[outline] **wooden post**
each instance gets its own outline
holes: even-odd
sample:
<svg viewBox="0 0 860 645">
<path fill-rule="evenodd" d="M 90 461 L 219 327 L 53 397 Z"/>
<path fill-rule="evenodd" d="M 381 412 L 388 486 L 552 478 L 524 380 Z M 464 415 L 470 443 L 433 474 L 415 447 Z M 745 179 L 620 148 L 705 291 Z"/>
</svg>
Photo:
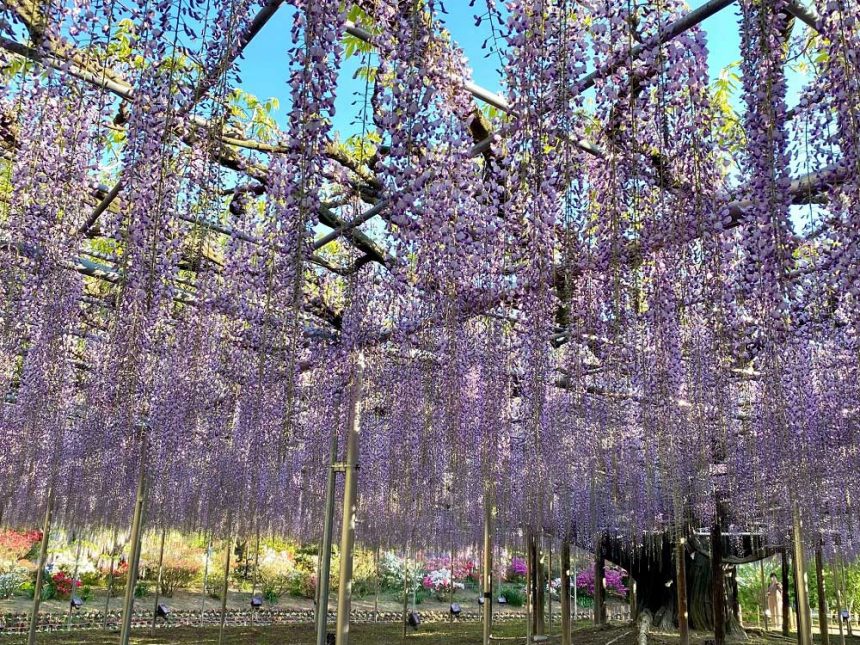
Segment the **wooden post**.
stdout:
<svg viewBox="0 0 860 645">
<path fill-rule="evenodd" d="M 782 596 L 782 616 L 781 627 L 783 636 L 789 636 L 790 632 L 791 613 L 790 596 L 789 562 L 788 551 L 788 547 L 783 547 L 781 554 L 781 564 Z"/>
<path fill-rule="evenodd" d="M 560 565 L 561 569 L 560 592 L 561 616 L 561 645 L 572 645 L 571 629 L 570 584 L 571 579 L 570 572 L 570 542 L 566 537 L 561 544 L 561 560 Z"/>
<path fill-rule="evenodd" d="M 715 522 L 711 529 L 711 561 L 713 594 L 712 598 L 715 645 L 724 645 L 726 634 L 725 582 L 722 561 L 722 540 L 721 527 L 719 518 L 715 518 Z"/>
<path fill-rule="evenodd" d="M 127 582 L 125 592 L 120 640 L 120 645 L 129 645 L 132 617 L 140 558 L 141 542 L 146 491 L 146 459 L 145 438 L 142 438 L 140 469 L 130 539 L 130 554 L 128 565 Z"/>
<path fill-rule="evenodd" d="M 155 592 L 153 615 L 151 626 L 150 634 L 154 635 L 156 624 L 162 579 L 163 567 L 163 561 L 166 533 L 166 527 L 162 527 L 161 535 L 158 568 L 157 582 Z"/>
<path fill-rule="evenodd" d="M 676 540 L 676 573 L 677 583 L 676 587 L 679 636 L 679 645 L 689 645 L 689 635 L 687 593 L 686 568 L 686 539 L 683 535 L 679 535 Z"/>
<path fill-rule="evenodd" d="M 218 645 L 222 645 L 223 641 L 223 635 L 225 624 L 228 587 L 229 581 L 231 553 L 232 547 L 232 537 L 230 534 L 230 519 L 228 516 L 228 537 L 226 543 L 224 578 L 222 589 L 220 623 L 218 641 Z"/>
<path fill-rule="evenodd" d="M 829 630 L 828 607 L 824 577 L 822 546 L 822 541 L 820 538 L 815 553 L 815 561 L 817 584 L 819 627 L 822 645 L 830 645 Z"/>
<path fill-rule="evenodd" d="M 761 593 L 762 613 L 764 620 L 765 633 L 769 631 L 768 603 L 767 596 L 767 590 L 763 559 L 759 560 L 760 568 L 760 582 L 762 590 Z"/>
<path fill-rule="evenodd" d="M 35 645 L 36 641 L 36 634 L 38 623 L 39 611 L 47 557 L 49 538 L 51 527 L 53 500 L 53 485 L 48 490 L 46 509 L 44 518 L 36 579 L 34 590 L 34 596 L 32 613 L 30 619 L 28 638 L 28 645 Z"/>
<path fill-rule="evenodd" d="M 353 559 L 357 498 L 357 488 L 359 461 L 359 440 L 361 421 L 362 382 L 364 365 L 364 356 L 360 353 L 357 359 L 352 381 L 348 419 L 347 440 L 344 470 L 344 485 L 340 553 L 340 568 L 336 630 L 336 645 L 348 645 L 352 591 Z"/>
<path fill-rule="evenodd" d="M 606 622 L 605 601 L 605 587 L 604 583 L 605 573 L 605 567 L 604 556 L 602 546 L 602 539 L 598 536 L 595 552 L 594 569 L 595 573 L 594 578 L 594 606 L 593 610 L 594 616 L 594 624 L 603 626 Z"/>
<path fill-rule="evenodd" d="M 492 572 L 492 533 L 494 512 L 491 489 L 487 487 L 484 494 L 484 519 L 482 575 L 482 589 L 484 602 L 482 616 L 482 645 L 490 645 L 492 629 L 492 611 L 493 595 Z"/>
<path fill-rule="evenodd" d="M 802 522 L 796 501 L 793 508 L 793 526 L 792 533 L 793 537 L 795 592 L 797 608 L 797 623 L 798 629 L 797 633 L 798 645 L 812 645 L 811 614 L 808 599 L 805 560 L 803 551 L 802 530 Z"/>
<path fill-rule="evenodd" d="M 737 567 L 732 567 L 731 571 L 730 580 L 732 600 L 731 611 L 735 619 L 740 626 L 743 627 L 742 620 L 742 614 L 738 598 L 739 598 L 737 576 Z"/>
</svg>

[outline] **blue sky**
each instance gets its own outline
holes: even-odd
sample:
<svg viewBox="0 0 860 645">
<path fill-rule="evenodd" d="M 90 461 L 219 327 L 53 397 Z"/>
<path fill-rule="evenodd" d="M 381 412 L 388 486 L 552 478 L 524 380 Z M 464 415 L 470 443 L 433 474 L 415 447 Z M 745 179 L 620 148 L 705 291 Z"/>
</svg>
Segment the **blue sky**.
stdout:
<svg viewBox="0 0 860 645">
<path fill-rule="evenodd" d="M 262 98 L 275 96 L 281 99 L 281 108 L 276 116 L 283 125 L 288 102 L 286 81 L 288 66 L 289 33 L 293 8 L 284 5 L 249 46 L 244 59 L 240 65 L 243 89 Z M 462 47 L 472 68 L 474 82 L 497 93 L 503 91 L 498 56 L 487 56 L 481 45 L 491 34 L 489 21 L 484 19 L 480 26 L 475 26 L 475 13 L 482 12 L 484 3 L 480 0 L 471 8 L 467 0 L 448 0 L 445 4 L 448 14 L 440 16 L 456 42 Z M 735 4 L 713 16 L 702 24 L 708 36 L 711 79 L 717 78 L 723 68 L 739 59 L 738 8 Z M 345 135 L 355 132 L 357 127 L 353 124 L 358 108 L 353 104 L 355 92 L 363 90 L 363 81 L 352 78 L 360 62 L 357 56 L 346 62 L 342 70 L 338 90 L 335 129 Z M 803 80 L 790 74 L 790 105 L 795 101 Z M 695 0 L 689 5 L 692 9 L 704 4 L 705 0 Z"/>
</svg>

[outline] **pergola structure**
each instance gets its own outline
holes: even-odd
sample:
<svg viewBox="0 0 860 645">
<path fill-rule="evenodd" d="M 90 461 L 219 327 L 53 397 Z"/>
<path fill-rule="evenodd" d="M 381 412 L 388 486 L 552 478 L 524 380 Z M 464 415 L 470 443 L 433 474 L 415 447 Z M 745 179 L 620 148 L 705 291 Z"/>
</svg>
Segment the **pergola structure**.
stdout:
<svg viewBox="0 0 860 645">
<path fill-rule="evenodd" d="M 429 544 L 456 522 L 439 520 L 439 507 L 473 519 L 461 540 L 484 545 L 484 597 L 491 599 L 493 539 L 522 539 L 529 545 L 537 616 L 529 630 L 542 632 L 542 582 L 536 570 L 541 533 L 556 537 L 567 560 L 572 542 L 597 550 L 597 567 L 622 544 L 644 562 L 648 532 L 673 535 L 675 577 L 683 581 L 691 527 L 705 520 L 711 531 L 711 558 L 719 572 L 724 530 L 756 524 L 759 535 L 793 544 L 796 575 L 803 579 L 804 542 L 850 558 L 857 544 L 814 538 L 800 524 L 847 535 L 857 520 L 849 497 L 859 484 L 833 475 L 858 465 L 855 246 L 860 167 L 857 9 L 841 0 L 811 9 L 794 0 L 711 0 L 689 12 L 677 2 L 614 2 L 583 5 L 565 0 L 485 2 L 494 39 L 505 41 L 507 99 L 473 84 L 457 47 L 440 27 L 435 0 L 214 2 L 80 2 L 72 5 L 17 1 L 5 3 L 0 19 L 4 71 L 0 139 L 8 169 L 0 218 L 3 252 L 2 434 L 12 448 L 0 463 L 3 519 L 21 524 L 43 515 L 46 537 L 54 521 L 77 527 L 131 524 L 131 563 L 121 640 L 128 643 L 140 537 L 145 525 L 218 528 L 226 535 L 273 529 L 323 541 L 322 554 L 331 554 L 339 472 L 344 476 L 337 642 L 347 644 L 356 513 L 367 517 L 360 540 Z M 234 77 L 242 53 L 284 3 L 296 14 L 288 63 L 291 102 L 287 129 L 257 140 L 242 127 Z M 708 85 L 702 21 L 737 4 L 741 7 L 743 116 L 718 103 Z M 333 100 L 345 40 L 365 57 L 361 137 L 351 146 L 332 137 Z M 796 109 L 785 106 L 785 67 L 796 20 L 810 27 L 814 74 Z M 329 559 L 320 558 L 319 644 L 325 643 Z M 723 579 L 713 573 L 716 641 L 725 638 Z M 677 624 L 686 640 L 686 590 L 677 594 Z M 810 207 L 806 231 L 794 231 L 798 205 Z M 563 642 L 570 642 L 569 599 L 563 596 Z M 485 602 L 484 643 L 490 642 L 492 602 Z M 800 644 L 809 643 L 809 614 L 801 612 Z M 34 642 L 40 598 L 37 592 L 29 638 Z M 411 489 L 429 480 L 426 505 Z M 122 465 L 104 465 L 113 450 L 122 454 Z M 455 501 L 457 480 L 469 501 Z M 488 119 L 474 101 L 498 111 Z"/>
</svg>

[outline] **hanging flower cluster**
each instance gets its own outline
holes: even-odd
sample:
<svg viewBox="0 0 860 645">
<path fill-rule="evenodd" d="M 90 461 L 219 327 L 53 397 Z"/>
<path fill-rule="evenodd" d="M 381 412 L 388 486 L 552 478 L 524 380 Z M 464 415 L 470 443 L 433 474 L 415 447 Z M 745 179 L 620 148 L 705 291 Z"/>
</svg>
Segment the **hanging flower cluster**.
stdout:
<svg viewBox="0 0 860 645">
<path fill-rule="evenodd" d="M 486 7 L 502 60 L 505 118 L 486 117 L 471 98 L 467 61 L 444 29 L 444 6 L 438 2 L 293 0 L 282 7 L 292 21 L 284 67 L 286 119 L 265 141 L 248 140 L 238 115 L 240 53 L 274 7 L 251 0 L 111 3 L 57 2 L 42 16 L 5 2 L 0 18 L 5 47 L 0 64 L 0 395 L 0 511 L 4 524 L 33 525 L 51 503 L 58 524 L 127 528 L 140 489 L 147 523 L 218 534 L 276 531 L 297 539 L 318 540 L 330 462 L 340 462 L 351 422 L 361 430 L 357 538 L 365 544 L 420 553 L 464 553 L 480 540 L 486 510 L 491 510 L 499 548 L 519 551 L 536 530 L 573 538 L 585 549 L 606 533 L 636 545 L 644 535 L 718 523 L 783 540 L 794 503 L 831 551 L 857 555 L 858 443 L 858 250 L 860 246 L 860 70 L 857 3 L 834 0 L 822 6 L 812 76 L 798 107 L 788 110 L 785 66 L 792 46 L 786 0 L 742 0 L 742 129 L 709 88 L 707 35 L 698 26 L 675 34 L 682 2 L 511 0 Z M 344 49 L 342 27 L 351 13 L 372 36 L 373 55 L 366 56 L 365 125 L 373 131 L 354 160 L 331 132 Z M 439 560 L 423 584 L 438 591 L 453 586 L 450 561 Z M 363 228 L 354 221 L 360 201 L 372 202 L 385 222 Z M 336 244 L 315 244 L 323 223 L 342 227 Z M 457 560 L 454 580 L 475 571 Z M 524 562 L 513 559 L 513 575 L 524 575 Z"/>
</svg>

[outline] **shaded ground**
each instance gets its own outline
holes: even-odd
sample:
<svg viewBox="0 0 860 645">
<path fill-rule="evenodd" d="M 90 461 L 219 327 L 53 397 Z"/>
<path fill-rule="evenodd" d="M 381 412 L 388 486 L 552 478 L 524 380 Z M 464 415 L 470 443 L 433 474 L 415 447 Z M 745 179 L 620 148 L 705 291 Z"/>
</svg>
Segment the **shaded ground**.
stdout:
<svg viewBox="0 0 860 645">
<path fill-rule="evenodd" d="M 418 632 L 410 631 L 406 639 L 402 638 L 402 627 L 395 625 L 354 625 L 351 630 L 350 645 L 383 645 L 391 643 L 412 643 L 416 645 L 476 645 L 481 642 L 480 625 L 474 623 L 422 625 Z M 313 645 L 313 628 L 309 625 L 285 625 L 272 627 L 250 628 L 232 628 L 225 631 L 224 643 L 231 645 L 247 644 L 268 645 Z M 206 644 L 217 643 L 218 628 L 176 628 L 160 630 L 152 637 L 145 631 L 136 632 L 131 641 L 136 645 L 164 645 L 176 643 L 195 643 Z M 604 628 L 597 628 L 581 622 L 575 630 L 573 641 L 575 645 L 635 645 L 635 629 L 630 625 L 614 625 Z M 115 645 L 118 639 L 117 633 L 83 632 L 40 634 L 36 641 L 40 644 L 72 645 Z M 494 635 L 505 638 L 501 643 L 524 644 L 524 624 L 513 623 L 496 625 Z M 750 645 L 789 645 L 797 640 L 772 633 L 766 636 L 752 629 L 746 642 Z M 677 645 L 677 635 L 657 633 L 649 636 L 649 643 L 656 645 Z M 713 638 L 710 633 L 693 633 L 690 640 L 698 645 Z M 0 638 L 1 643 L 16 645 L 24 643 L 26 639 L 21 637 Z M 860 637 L 846 638 L 846 645 L 860 645 Z M 549 642 L 558 643 L 558 626 Z M 831 636 L 831 645 L 840 645 L 838 635 Z"/>
</svg>

